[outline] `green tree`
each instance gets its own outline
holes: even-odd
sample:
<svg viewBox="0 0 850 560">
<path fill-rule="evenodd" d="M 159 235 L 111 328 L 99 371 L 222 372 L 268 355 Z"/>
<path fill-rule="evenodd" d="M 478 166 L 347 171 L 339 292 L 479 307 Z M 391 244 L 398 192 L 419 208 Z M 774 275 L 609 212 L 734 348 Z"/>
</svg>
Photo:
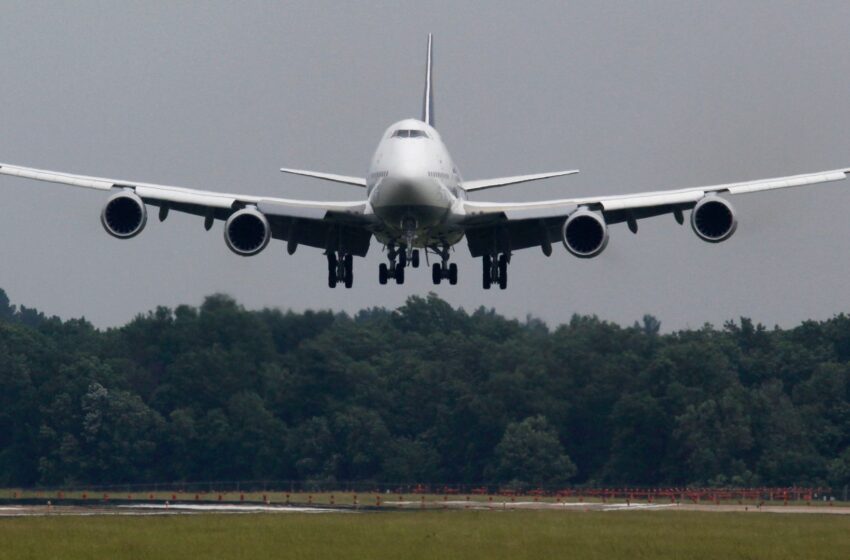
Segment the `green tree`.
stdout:
<svg viewBox="0 0 850 560">
<path fill-rule="evenodd" d="M 516 486 L 545 485 L 564 483 L 575 475 L 577 468 L 564 451 L 557 434 L 549 425 L 544 416 L 535 416 L 508 425 L 502 438 L 495 450 L 493 473 L 499 480 L 508 481 Z"/>
</svg>

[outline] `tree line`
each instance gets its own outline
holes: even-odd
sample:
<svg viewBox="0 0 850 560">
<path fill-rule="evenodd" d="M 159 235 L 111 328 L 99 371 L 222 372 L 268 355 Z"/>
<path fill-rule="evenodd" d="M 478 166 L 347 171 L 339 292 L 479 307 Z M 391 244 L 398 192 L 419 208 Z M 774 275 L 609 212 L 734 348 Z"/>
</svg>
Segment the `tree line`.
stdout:
<svg viewBox="0 0 850 560">
<path fill-rule="evenodd" d="M 83 319 L 60 320 L 30 308 L 13 306 L 0 289 L 0 486 L 44 486 L 222 480 L 261 480 L 480 483 L 527 485 L 683 485 L 752 486 L 825 485 L 839 488 L 850 483 L 850 316 L 841 314 L 825 321 L 807 321 L 792 329 L 766 328 L 746 319 L 662 335 L 659 322 L 649 315 L 628 328 L 590 316 L 573 316 L 568 323 L 551 328 L 537 319 L 511 320 L 483 307 L 471 312 L 455 308 L 435 296 L 411 297 L 398 309 L 370 308 L 353 316 L 325 311 L 288 312 L 272 309 L 248 311 L 226 295 L 211 295 L 199 306 L 160 307 L 117 328 L 99 330 Z"/>
</svg>

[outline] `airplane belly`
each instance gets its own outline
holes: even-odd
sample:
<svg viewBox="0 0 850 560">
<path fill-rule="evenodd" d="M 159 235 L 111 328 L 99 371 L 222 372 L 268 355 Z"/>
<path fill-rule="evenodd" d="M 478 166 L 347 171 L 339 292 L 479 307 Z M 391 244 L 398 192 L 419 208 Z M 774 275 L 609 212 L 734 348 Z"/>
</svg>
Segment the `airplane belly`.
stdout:
<svg viewBox="0 0 850 560">
<path fill-rule="evenodd" d="M 401 231 L 406 220 L 412 220 L 417 230 L 432 228 L 443 221 L 451 206 L 451 198 L 443 187 L 435 181 L 399 181 L 385 180 L 375 188 L 370 198 L 370 202 L 374 212 L 382 221 L 388 229 Z"/>
</svg>

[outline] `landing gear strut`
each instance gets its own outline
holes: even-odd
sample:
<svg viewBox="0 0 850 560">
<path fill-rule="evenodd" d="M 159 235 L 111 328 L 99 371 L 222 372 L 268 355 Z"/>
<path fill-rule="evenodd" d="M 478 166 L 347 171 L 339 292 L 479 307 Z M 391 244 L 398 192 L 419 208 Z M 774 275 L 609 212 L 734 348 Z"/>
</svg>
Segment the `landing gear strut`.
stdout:
<svg viewBox="0 0 850 560">
<path fill-rule="evenodd" d="M 449 255 L 448 248 L 444 247 L 440 250 L 434 249 L 434 252 L 438 254 L 441 258 L 441 262 L 432 264 L 432 280 L 435 285 L 439 285 L 443 279 L 447 279 L 451 285 L 456 285 L 457 281 L 458 269 L 455 263 L 448 264 Z"/>
<path fill-rule="evenodd" d="M 349 253 L 345 253 L 341 252 L 327 252 L 328 272 L 328 284 L 330 288 L 335 288 L 338 283 L 343 283 L 347 289 L 353 287 L 353 256 Z"/>
<path fill-rule="evenodd" d="M 484 289 L 489 289 L 493 283 L 498 283 L 500 289 L 506 289 L 507 285 L 507 266 L 510 260 L 510 255 L 504 253 L 499 255 L 484 255 L 482 262 L 483 283 L 482 284 Z"/>
<path fill-rule="evenodd" d="M 403 219 L 402 228 L 404 230 L 405 246 L 400 253 L 400 262 L 404 262 L 405 267 L 408 261 L 412 264 L 414 268 L 419 268 L 419 251 L 413 248 L 413 247 L 417 226 L 416 220 L 412 218 Z"/>
</svg>

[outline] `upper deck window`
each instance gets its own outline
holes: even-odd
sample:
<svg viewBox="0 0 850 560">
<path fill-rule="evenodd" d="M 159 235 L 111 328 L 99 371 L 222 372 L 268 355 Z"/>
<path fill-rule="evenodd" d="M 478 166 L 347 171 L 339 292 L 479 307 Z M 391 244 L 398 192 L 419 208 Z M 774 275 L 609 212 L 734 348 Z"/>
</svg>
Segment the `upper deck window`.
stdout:
<svg viewBox="0 0 850 560">
<path fill-rule="evenodd" d="M 426 132 L 422 130 L 413 130 L 401 129 L 395 131 L 392 135 L 393 138 L 429 138 Z"/>
</svg>

